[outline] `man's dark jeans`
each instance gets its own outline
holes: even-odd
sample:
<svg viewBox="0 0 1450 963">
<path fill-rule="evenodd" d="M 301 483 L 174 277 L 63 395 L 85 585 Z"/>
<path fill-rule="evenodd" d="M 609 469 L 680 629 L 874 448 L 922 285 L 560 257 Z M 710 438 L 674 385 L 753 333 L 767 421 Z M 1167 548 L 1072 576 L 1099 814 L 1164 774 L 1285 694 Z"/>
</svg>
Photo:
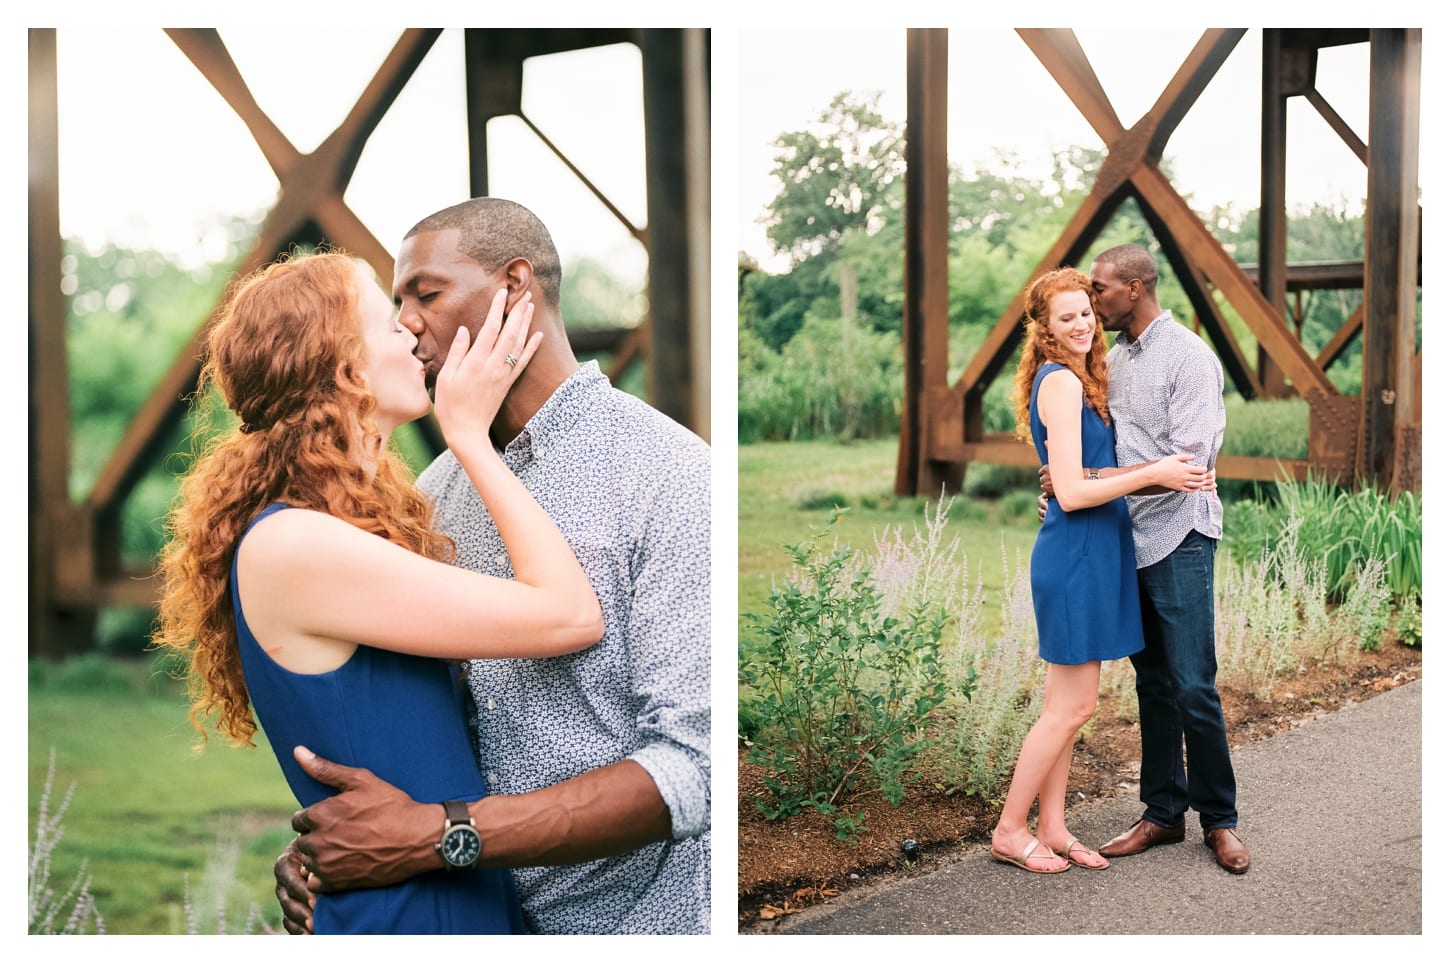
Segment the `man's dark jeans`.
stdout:
<svg viewBox="0 0 1450 963">
<path fill-rule="evenodd" d="M 1193 530 L 1171 554 L 1157 563 L 1138 570 L 1145 648 L 1131 659 L 1135 669 L 1142 737 L 1141 798 L 1147 808 L 1143 818 L 1166 827 L 1181 825 L 1189 806 L 1198 812 L 1203 830 L 1237 826 L 1236 788 L 1220 700 L 1216 687 L 1214 564 L 1216 541 Z M 1185 773 L 1184 747 L 1188 753 Z"/>
</svg>

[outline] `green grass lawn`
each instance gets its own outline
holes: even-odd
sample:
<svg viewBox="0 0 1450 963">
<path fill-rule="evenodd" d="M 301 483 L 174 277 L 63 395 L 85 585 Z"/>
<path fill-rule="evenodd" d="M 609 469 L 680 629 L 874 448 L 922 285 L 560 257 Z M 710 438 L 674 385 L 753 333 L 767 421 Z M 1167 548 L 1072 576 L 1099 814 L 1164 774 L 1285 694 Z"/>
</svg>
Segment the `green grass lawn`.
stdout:
<svg viewBox="0 0 1450 963">
<path fill-rule="evenodd" d="M 63 894 L 85 859 L 95 901 L 109 934 L 183 933 L 187 886 L 199 933 L 218 933 L 217 893 L 225 894 L 227 932 L 240 932 L 253 903 L 269 926 L 280 931 L 280 913 L 273 895 L 272 863 L 291 837 L 290 818 L 296 806 L 269 747 L 259 733 L 256 749 L 234 749 L 214 734 L 201 754 L 194 753 L 195 731 L 188 722 L 180 684 L 154 674 L 146 661 L 125 661 L 88 657 L 58 666 L 32 663 L 29 693 L 29 845 L 34 845 L 36 814 L 53 748 L 56 768 L 50 802 L 53 814 L 72 782 L 76 788 L 62 823 L 63 836 L 54 855 L 50 887 Z"/>
<path fill-rule="evenodd" d="M 850 509 L 832 530 L 840 541 L 866 553 L 880 536 L 899 526 L 909 536 L 914 526 L 924 526 L 926 513 L 937 500 L 893 495 L 897 446 L 895 438 L 844 443 L 831 441 L 777 442 L 742 445 L 738 452 L 738 589 L 742 631 L 746 631 L 743 613 L 762 611 L 773 585 L 789 572 L 790 561 L 781 546 L 808 540 L 813 529 L 826 527 L 834 504 Z M 1019 491 L 996 502 L 957 496 L 950 510 L 949 534 L 960 537 L 962 552 L 974 577 L 979 570 L 989 609 L 997 604 L 1003 583 L 1002 553 L 1005 546 L 1009 563 L 1015 571 L 1019 552 L 1024 568 L 1036 533 L 1035 492 Z"/>
</svg>

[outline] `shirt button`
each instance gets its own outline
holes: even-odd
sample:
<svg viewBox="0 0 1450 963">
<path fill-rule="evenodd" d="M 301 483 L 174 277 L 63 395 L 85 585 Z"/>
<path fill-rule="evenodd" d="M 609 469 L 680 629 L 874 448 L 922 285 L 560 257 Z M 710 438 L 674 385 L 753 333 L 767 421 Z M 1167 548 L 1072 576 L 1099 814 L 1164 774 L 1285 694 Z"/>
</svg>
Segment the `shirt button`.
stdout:
<svg viewBox="0 0 1450 963">
<path fill-rule="evenodd" d="M 496 773 L 491 771 L 486 774 L 487 783 L 491 789 L 496 785 L 497 779 Z"/>
<path fill-rule="evenodd" d="M 498 566 L 502 566 L 506 564 L 507 559 L 506 555 L 501 554 L 495 557 L 495 562 Z"/>
<path fill-rule="evenodd" d="M 486 704 L 486 708 L 491 711 L 496 709 L 496 703 L 493 697 L 488 697 Z"/>
</svg>

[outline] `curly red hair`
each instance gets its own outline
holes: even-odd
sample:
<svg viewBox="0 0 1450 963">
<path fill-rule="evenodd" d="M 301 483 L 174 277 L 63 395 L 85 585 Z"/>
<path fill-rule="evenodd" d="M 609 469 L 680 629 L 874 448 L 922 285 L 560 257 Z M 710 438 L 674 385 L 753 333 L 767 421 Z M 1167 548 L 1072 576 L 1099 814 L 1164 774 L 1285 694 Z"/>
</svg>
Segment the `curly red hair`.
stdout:
<svg viewBox="0 0 1450 963">
<path fill-rule="evenodd" d="M 1033 384 L 1037 373 L 1044 364 L 1055 362 L 1071 369 L 1082 383 L 1085 401 L 1095 410 L 1106 424 L 1110 422 L 1107 395 L 1106 339 L 1100 318 L 1096 326 L 1091 347 L 1085 357 L 1068 350 L 1050 334 L 1048 304 L 1056 294 L 1077 290 L 1084 291 L 1097 309 L 1089 277 L 1072 267 L 1061 267 L 1039 274 L 1029 285 L 1025 298 L 1024 324 L 1026 335 L 1021 358 L 1014 379 L 1013 399 L 1017 417 L 1017 435 L 1030 441 L 1030 407 Z"/>
<path fill-rule="evenodd" d="M 202 442 L 167 519 L 168 540 L 160 561 L 163 591 L 153 645 L 187 654 L 191 721 L 205 742 L 207 718 L 234 744 L 252 745 L 256 728 L 240 660 L 230 588 L 230 571 L 239 539 L 255 515 L 274 500 L 327 513 L 427 557 L 448 560 L 453 543 L 431 530 L 432 505 L 415 489 L 411 472 L 394 451 L 386 448 L 372 415 L 377 405 L 362 376 L 366 347 L 358 322 L 358 263 L 339 251 L 286 257 L 234 283 L 209 337 L 197 392 L 211 405 L 223 404 L 241 418 L 241 425 Z"/>
</svg>

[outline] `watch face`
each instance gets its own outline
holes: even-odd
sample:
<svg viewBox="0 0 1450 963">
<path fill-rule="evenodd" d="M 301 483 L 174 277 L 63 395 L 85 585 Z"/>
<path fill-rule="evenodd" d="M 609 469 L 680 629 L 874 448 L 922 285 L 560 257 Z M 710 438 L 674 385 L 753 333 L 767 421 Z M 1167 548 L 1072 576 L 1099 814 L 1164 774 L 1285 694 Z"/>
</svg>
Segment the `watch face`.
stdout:
<svg viewBox="0 0 1450 963">
<path fill-rule="evenodd" d="M 460 867 L 471 866 L 478 858 L 481 852 L 481 839 L 473 828 L 466 826 L 455 826 L 449 830 L 442 840 L 441 851 L 444 860 L 452 866 Z"/>
</svg>

